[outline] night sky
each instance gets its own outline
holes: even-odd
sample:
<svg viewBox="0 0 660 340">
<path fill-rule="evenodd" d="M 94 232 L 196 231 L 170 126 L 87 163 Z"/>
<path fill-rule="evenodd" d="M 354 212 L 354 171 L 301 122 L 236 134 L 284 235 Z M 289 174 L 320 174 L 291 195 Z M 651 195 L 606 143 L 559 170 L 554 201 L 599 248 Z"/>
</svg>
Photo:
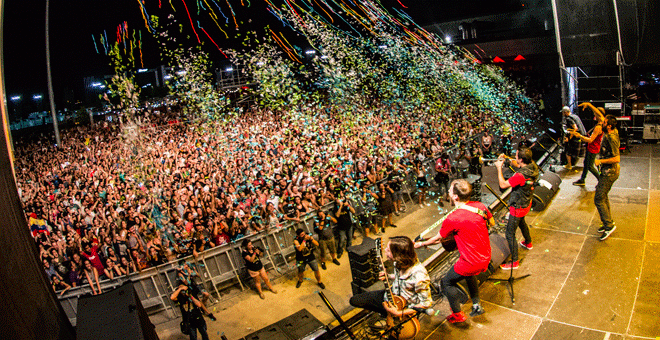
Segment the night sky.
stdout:
<svg viewBox="0 0 660 340">
<path fill-rule="evenodd" d="M 50 2 L 50 24 L 51 61 L 56 101 L 60 107 L 66 89 L 74 90 L 76 100 L 82 98 L 83 77 L 113 74 L 107 55 L 97 54 L 91 35 L 97 39 L 98 47 L 103 50 L 97 38 L 105 31 L 111 44 L 115 42 L 117 25 L 126 21 L 129 29 L 138 29 L 142 31 L 143 59 L 146 68 L 152 68 L 162 64 L 156 40 L 147 33 L 138 0 L 63 0 Z M 47 102 L 45 35 L 45 0 L 28 1 L 6 1 L 4 11 L 4 52 L 5 84 L 8 97 L 19 94 L 27 101 L 35 94 L 42 94 Z M 221 48 L 242 48 L 234 37 L 241 30 L 254 30 L 263 35 L 263 24 L 270 24 L 273 29 L 287 34 L 292 43 L 303 45 L 304 40 L 282 24 L 265 10 L 265 2 L 253 0 L 250 7 L 241 6 L 241 1 L 230 0 L 240 25 L 239 31 L 235 28 L 225 1 L 216 1 L 230 20 L 226 25 L 223 18 L 219 22 L 231 38 L 227 39 L 203 11 L 198 12 L 196 0 L 185 0 L 194 22 L 198 21 Z M 381 1 L 385 8 L 395 8 L 405 11 L 421 25 L 433 22 L 503 11 L 521 2 L 517 0 L 493 1 L 472 0 L 462 1 L 420 0 L 386 0 Z M 189 23 L 182 0 L 146 0 L 145 5 L 149 14 L 158 16 L 162 27 L 168 22 L 167 15 L 174 14 L 173 34 L 178 36 L 176 41 L 192 46 L 198 44 Z M 227 62 L 225 58 L 198 28 L 204 48 L 216 63 Z"/>
</svg>

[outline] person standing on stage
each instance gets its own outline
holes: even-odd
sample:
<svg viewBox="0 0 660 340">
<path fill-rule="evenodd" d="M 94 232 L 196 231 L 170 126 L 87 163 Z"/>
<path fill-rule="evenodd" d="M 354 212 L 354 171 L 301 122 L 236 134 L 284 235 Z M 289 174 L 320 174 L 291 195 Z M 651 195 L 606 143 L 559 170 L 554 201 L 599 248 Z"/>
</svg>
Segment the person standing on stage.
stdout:
<svg viewBox="0 0 660 340">
<path fill-rule="evenodd" d="M 296 284 L 296 288 L 299 288 L 302 284 L 304 276 L 304 272 L 307 265 L 311 266 L 318 284 L 321 289 L 325 289 L 325 285 L 321 281 L 321 275 L 319 270 L 317 261 L 314 254 L 314 249 L 320 245 L 311 235 L 306 233 L 303 229 L 296 229 L 296 237 L 294 240 L 294 245 L 296 252 L 296 261 L 298 273 L 298 279 Z"/>
<path fill-rule="evenodd" d="M 427 240 L 414 243 L 416 248 L 436 244 L 449 235 L 454 235 L 460 257 L 456 264 L 441 280 L 441 285 L 444 293 L 448 299 L 452 312 L 446 319 L 451 323 L 464 322 L 466 318 L 465 314 L 461 311 L 459 287 L 456 285 L 464 278 L 467 282 L 469 293 L 473 303 L 470 317 L 481 315 L 484 311 L 480 304 L 479 294 L 477 281 L 475 276 L 487 270 L 491 259 L 491 251 L 488 228 L 495 224 L 492 214 L 483 203 L 469 200 L 472 195 L 472 185 L 465 180 L 459 178 L 451 183 L 449 193 L 452 205 L 456 206 L 456 210 L 449 214 L 443 222 L 440 230 L 437 235 Z"/>
<path fill-rule="evenodd" d="M 518 256 L 518 248 L 516 242 L 516 231 L 519 227 L 525 240 L 519 244 L 526 249 L 532 249 L 532 241 L 529 230 L 524 218 L 530 210 L 532 204 L 533 186 L 539 176 L 539 168 L 532 158 L 532 151 L 528 148 L 522 147 L 516 153 L 516 163 L 519 167 L 513 176 L 507 180 L 504 179 L 502 169 L 504 162 L 504 158 L 500 157 L 496 163 L 498 174 L 499 185 L 502 190 L 512 188 L 509 198 L 509 213 L 506 231 L 506 237 L 511 253 L 512 261 L 504 263 L 500 267 L 506 270 L 517 269 L 519 265 Z"/>
<path fill-rule="evenodd" d="M 563 118 L 562 124 L 564 129 L 564 132 L 570 134 L 563 138 L 566 145 L 566 153 L 567 163 L 565 167 L 568 171 L 572 169 L 573 158 L 577 159 L 579 157 L 580 141 L 578 138 L 573 137 L 570 133 L 570 131 L 577 131 L 582 135 L 586 135 L 586 130 L 580 118 L 575 114 L 573 114 L 568 106 L 564 106 L 561 111 Z"/>
<path fill-rule="evenodd" d="M 582 175 L 577 181 L 573 182 L 573 185 L 580 186 L 584 186 L 588 172 L 591 172 L 598 179 L 600 175 L 599 171 L 594 165 L 595 160 L 600 150 L 603 133 L 602 124 L 604 120 L 604 113 L 605 111 L 603 107 L 595 108 L 591 103 L 583 103 L 578 106 L 583 108 L 590 107 L 594 114 L 594 119 L 596 120 L 596 124 L 592 130 L 590 136 L 588 137 L 582 135 L 576 131 L 571 131 L 570 134 L 584 142 L 587 142 L 587 150 L 584 161 Z"/>
<path fill-rule="evenodd" d="M 190 340 L 197 340 L 197 331 L 202 336 L 202 340 L 208 340 L 209 336 L 206 330 L 206 322 L 202 313 L 203 306 L 199 300 L 195 299 L 190 292 L 188 286 L 182 283 L 180 283 L 178 288 L 170 295 L 170 299 L 175 302 L 178 302 L 181 313 L 182 323 L 186 325 L 187 334 L 190 336 Z M 215 317 L 211 314 L 211 320 L 216 321 Z"/>
<path fill-rule="evenodd" d="M 601 218 L 602 226 L 597 230 L 603 234 L 599 237 L 601 241 L 607 239 L 616 228 L 611 216 L 608 194 L 614 182 L 618 179 L 620 172 L 620 152 L 619 154 L 620 141 L 617 127 L 617 121 L 615 116 L 607 115 L 604 122 L 604 133 L 601 144 L 600 159 L 595 159 L 595 166 L 601 166 L 601 172 L 596 189 L 594 198 L 594 202 Z"/>
<path fill-rule="evenodd" d="M 268 277 L 265 269 L 260 259 L 260 258 L 263 253 L 263 249 L 254 246 L 250 240 L 244 239 L 241 246 L 242 250 L 241 254 L 245 261 L 246 267 L 249 274 L 255 281 L 255 285 L 261 299 L 266 299 L 262 291 L 262 281 L 264 282 L 269 290 L 277 295 L 277 291 L 273 287 Z"/>
<path fill-rule="evenodd" d="M 431 308 L 432 302 L 430 284 L 430 278 L 425 267 L 418 259 L 414 249 L 414 245 L 411 239 L 405 236 L 396 236 L 391 238 L 384 251 L 386 259 L 394 261 L 394 273 L 388 276 L 391 281 L 391 290 L 394 295 L 400 296 L 406 301 L 407 305 L 401 312 L 387 302 L 388 298 L 385 290 L 369 291 L 354 295 L 349 301 L 352 306 L 367 309 L 379 313 L 384 317 L 389 313 L 394 317 L 401 317 L 405 315 L 414 315 L 418 313 L 410 307 L 425 309 Z M 381 280 L 385 280 L 386 273 L 382 271 L 379 275 Z"/>
</svg>

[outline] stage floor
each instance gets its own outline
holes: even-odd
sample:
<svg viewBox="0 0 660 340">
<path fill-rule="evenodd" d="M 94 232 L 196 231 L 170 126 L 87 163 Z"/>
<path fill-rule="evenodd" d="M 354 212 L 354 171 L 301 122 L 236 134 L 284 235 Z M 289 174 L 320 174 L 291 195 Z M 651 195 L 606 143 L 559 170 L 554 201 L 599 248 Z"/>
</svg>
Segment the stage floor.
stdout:
<svg viewBox="0 0 660 340">
<path fill-rule="evenodd" d="M 580 175 L 581 167 L 558 171 L 563 179 L 560 191 L 545 211 L 528 215 L 534 247 L 531 251 L 520 249 L 521 265 L 513 276 L 532 275 L 515 283 L 516 305 L 511 303 L 506 281 L 510 273 L 499 270 L 492 276 L 503 280 L 484 283 L 480 288 L 482 303 L 487 313 L 457 326 L 443 321 L 450 311 L 446 300 L 436 301 L 437 315 L 421 317 L 423 329 L 416 339 L 601 339 L 656 339 L 660 333 L 660 223 L 654 221 L 660 213 L 660 145 L 635 145 L 629 154 L 622 155 L 621 174 L 610 193 L 610 202 L 617 229 L 606 241 L 599 241 L 597 232 L 600 222 L 593 200 L 596 181 L 590 174 L 585 188 L 571 185 Z M 210 338 L 219 338 L 223 333 L 229 340 L 238 339 L 305 308 L 324 324 L 333 322 L 334 318 L 318 296 L 319 289 L 309 268 L 305 273 L 306 279 L 301 288 L 295 289 L 296 280 L 294 271 L 275 279 L 276 294 L 265 291 L 266 299 L 262 301 L 253 290 L 229 292 L 211 307 L 219 321 L 207 321 Z M 327 287 L 323 292 L 345 320 L 356 311 L 349 305 L 351 276 L 347 255 L 343 255 L 340 267 L 330 263 L 327 271 L 321 271 L 323 281 Z M 388 228 L 385 236 L 406 235 L 413 238 L 443 215 L 436 203 L 438 197 L 430 197 L 430 204 L 423 207 L 408 202 L 408 212 L 394 220 L 399 228 Z M 188 339 L 178 331 L 179 320 L 165 321 L 153 319 L 161 339 Z M 463 308 L 467 315 L 472 305 L 468 302 Z"/>
</svg>

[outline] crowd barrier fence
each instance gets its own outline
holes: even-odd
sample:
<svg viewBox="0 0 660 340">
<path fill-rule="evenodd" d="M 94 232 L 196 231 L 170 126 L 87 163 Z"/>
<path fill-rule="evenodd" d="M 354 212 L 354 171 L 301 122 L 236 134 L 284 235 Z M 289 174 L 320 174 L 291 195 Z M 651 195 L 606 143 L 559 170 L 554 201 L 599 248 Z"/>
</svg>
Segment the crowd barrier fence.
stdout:
<svg viewBox="0 0 660 340">
<path fill-rule="evenodd" d="M 222 297 L 221 290 L 232 287 L 244 290 L 252 283 L 246 271 L 244 261 L 241 255 L 240 243 L 246 238 L 250 239 L 254 245 L 265 250 L 262 262 L 267 270 L 273 270 L 283 275 L 295 269 L 295 253 L 294 242 L 296 229 L 300 228 L 313 235 L 316 210 L 300 217 L 300 221 L 287 221 L 280 227 L 249 235 L 226 244 L 200 252 L 197 258 L 190 256 L 125 276 L 100 282 L 102 292 L 120 286 L 128 280 L 132 281 L 142 305 L 150 315 L 164 312 L 170 320 L 180 316 L 178 308 L 168 297 L 177 288 L 176 283 L 177 270 L 180 262 L 184 261 L 195 267 L 198 274 L 197 283 L 218 300 Z M 88 283 L 71 289 L 58 298 L 67 316 L 75 327 L 77 318 L 77 301 L 79 297 L 93 293 Z M 417 189 L 417 175 L 412 171 L 406 171 L 402 185 L 402 203 L 407 206 L 406 199 L 414 204 L 413 195 Z M 428 183 L 434 186 L 435 164 L 438 157 L 432 157 L 422 162 Z M 327 213 L 335 206 L 333 201 L 320 208 Z M 353 204 L 360 204 L 358 200 L 352 199 Z M 451 155 L 455 154 L 454 146 L 450 151 Z"/>
</svg>

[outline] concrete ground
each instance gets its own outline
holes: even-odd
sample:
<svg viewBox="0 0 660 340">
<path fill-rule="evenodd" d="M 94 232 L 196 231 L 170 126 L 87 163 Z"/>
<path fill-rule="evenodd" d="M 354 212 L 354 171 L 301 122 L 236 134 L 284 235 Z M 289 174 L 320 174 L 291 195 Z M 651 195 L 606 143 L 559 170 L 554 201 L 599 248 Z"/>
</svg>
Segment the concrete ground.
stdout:
<svg viewBox="0 0 660 340">
<path fill-rule="evenodd" d="M 585 188 L 571 185 L 579 177 L 581 168 L 559 172 L 563 179 L 560 191 L 545 211 L 528 215 L 534 249 L 528 250 L 520 249 L 521 265 L 513 276 L 532 275 L 514 283 L 516 305 L 512 304 L 507 287 L 508 272 L 496 271 L 492 277 L 503 280 L 485 282 L 479 290 L 486 313 L 457 326 L 443 321 L 449 310 L 446 300 L 438 301 L 434 307 L 438 312 L 435 316 L 426 316 L 421 318 L 422 330 L 416 339 L 440 338 L 493 339 L 659 339 L 660 331 L 660 223 L 656 219 L 660 213 L 660 145 L 635 145 L 630 153 L 622 155 L 621 175 L 609 194 L 611 207 L 617 230 L 605 241 L 598 241 L 599 217 L 593 202 L 596 180 L 589 174 Z M 265 291 L 266 298 L 262 300 L 253 290 L 229 292 L 210 308 L 218 319 L 214 322 L 207 319 L 211 340 L 224 335 L 229 339 L 238 339 L 305 308 L 325 325 L 336 320 L 316 293 L 320 290 L 309 268 L 305 273 L 306 279 L 301 288 L 295 288 L 295 270 L 280 276 L 274 281 L 278 294 Z M 350 269 L 346 253 L 340 260 L 340 266 L 329 263 L 326 271 L 322 271 L 322 281 L 328 286 L 323 291 L 335 308 L 345 319 L 356 311 L 347 303 L 352 294 Z M 430 205 L 422 207 L 408 203 L 408 213 L 396 219 L 397 228 L 388 228 L 384 236 L 405 235 L 414 237 L 442 216 L 434 197 L 430 197 Z M 188 339 L 178 331 L 180 319 L 157 323 L 156 328 L 161 339 Z M 472 306 L 468 302 L 463 308 L 467 313 Z"/>
</svg>

